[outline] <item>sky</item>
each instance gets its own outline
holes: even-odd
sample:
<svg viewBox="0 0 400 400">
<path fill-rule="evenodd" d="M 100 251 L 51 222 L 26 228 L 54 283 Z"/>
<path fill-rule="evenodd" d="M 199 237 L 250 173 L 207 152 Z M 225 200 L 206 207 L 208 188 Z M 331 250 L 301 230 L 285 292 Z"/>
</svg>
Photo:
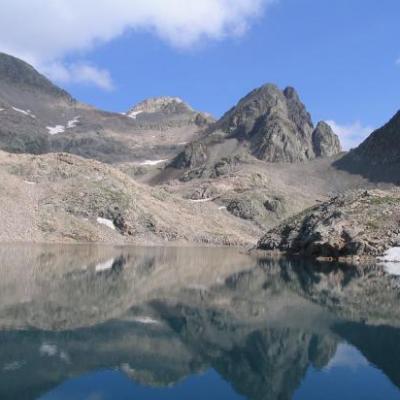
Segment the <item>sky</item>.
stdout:
<svg viewBox="0 0 400 400">
<path fill-rule="evenodd" d="M 386 123 L 400 108 L 400 0 L 88 0 L 1 0 L 0 27 L 0 50 L 25 59 L 79 100 L 106 110 L 123 112 L 145 98 L 156 96 L 179 96 L 197 109 L 220 116 L 251 90 L 265 83 L 274 83 L 281 87 L 295 86 L 315 121 L 327 120 L 339 135 L 346 149 L 356 146 L 374 129 Z"/>
</svg>

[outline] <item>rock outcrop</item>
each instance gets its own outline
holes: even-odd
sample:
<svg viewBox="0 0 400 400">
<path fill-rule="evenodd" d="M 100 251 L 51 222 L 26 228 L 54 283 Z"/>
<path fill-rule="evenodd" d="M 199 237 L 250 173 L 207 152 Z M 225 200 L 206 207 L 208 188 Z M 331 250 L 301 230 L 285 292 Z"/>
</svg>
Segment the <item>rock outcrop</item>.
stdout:
<svg viewBox="0 0 400 400">
<path fill-rule="evenodd" d="M 335 197 L 328 201 L 305 211 L 271 230 L 259 241 L 258 248 L 265 250 L 275 250 L 314 257 L 377 256 L 382 255 L 388 248 L 400 246 L 400 194 L 399 190 L 387 191 L 374 190 L 366 191 L 351 192 Z"/>
<path fill-rule="evenodd" d="M 330 157 L 335 155 L 341 152 L 341 146 L 340 141 L 337 135 L 333 131 L 331 127 L 325 122 L 321 121 L 317 125 L 312 135 L 312 139 L 314 151 L 317 157 Z"/>
</svg>

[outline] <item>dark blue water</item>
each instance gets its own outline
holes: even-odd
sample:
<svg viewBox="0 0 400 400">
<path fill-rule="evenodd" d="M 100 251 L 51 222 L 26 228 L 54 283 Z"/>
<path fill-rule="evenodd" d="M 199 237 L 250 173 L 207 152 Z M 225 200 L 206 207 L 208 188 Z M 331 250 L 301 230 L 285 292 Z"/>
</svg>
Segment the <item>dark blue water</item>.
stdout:
<svg viewBox="0 0 400 400">
<path fill-rule="evenodd" d="M 135 399 L 146 400 L 170 399 L 343 400 L 400 399 L 400 289 L 398 278 L 386 274 L 377 265 L 357 266 L 321 264 L 302 261 L 250 258 L 235 251 L 203 249 L 135 249 L 49 246 L 0 249 L 0 399 L 81 400 Z"/>
</svg>

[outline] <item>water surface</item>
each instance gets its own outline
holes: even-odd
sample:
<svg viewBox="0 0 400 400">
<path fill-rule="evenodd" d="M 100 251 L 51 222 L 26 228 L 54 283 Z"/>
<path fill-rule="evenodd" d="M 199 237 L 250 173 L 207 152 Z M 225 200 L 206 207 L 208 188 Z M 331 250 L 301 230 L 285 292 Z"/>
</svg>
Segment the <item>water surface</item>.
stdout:
<svg viewBox="0 0 400 400">
<path fill-rule="evenodd" d="M 400 277 L 387 275 L 379 266 L 356 267 L 312 263 L 304 261 L 252 258 L 235 250 L 219 249 L 161 249 L 82 246 L 20 246 L 0 246 L 0 399 L 83 400 L 136 399 L 252 399 L 256 400 L 371 399 L 400 399 Z"/>
</svg>

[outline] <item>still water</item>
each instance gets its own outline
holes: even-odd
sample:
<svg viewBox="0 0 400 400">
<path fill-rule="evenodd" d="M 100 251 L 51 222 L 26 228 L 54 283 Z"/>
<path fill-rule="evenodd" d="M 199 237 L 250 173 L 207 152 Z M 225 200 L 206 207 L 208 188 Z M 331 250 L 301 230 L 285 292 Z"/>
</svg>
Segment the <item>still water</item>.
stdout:
<svg viewBox="0 0 400 400">
<path fill-rule="evenodd" d="M 331 400 L 388 400 L 400 398 L 400 277 L 387 275 L 379 266 L 356 267 L 250 257 L 235 250 L 175 248 L 165 249 L 100 247 L 92 246 L 21 246 L 0 247 L 0 400 L 83 400 L 134 399 L 147 400 L 178 399 Z"/>
</svg>

